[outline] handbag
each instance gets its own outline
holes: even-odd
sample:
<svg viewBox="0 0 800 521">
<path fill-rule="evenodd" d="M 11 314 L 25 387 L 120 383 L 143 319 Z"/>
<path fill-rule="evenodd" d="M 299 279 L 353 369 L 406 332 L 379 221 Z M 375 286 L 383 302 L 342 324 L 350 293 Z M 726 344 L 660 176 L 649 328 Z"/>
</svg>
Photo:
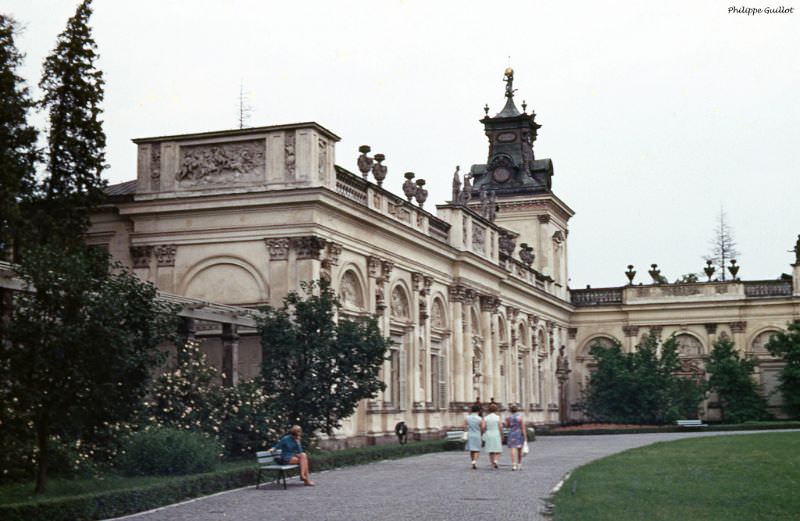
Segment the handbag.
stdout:
<svg viewBox="0 0 800 521">
<path fill-rule="evenodd" d="M 525 441 L 522 449 L 522 453 L 523 455 L 527 455 L 529 452 L 529 446 L 527 441 Z"/>
<path fill-rule="evenodd" d="M 462 434 L 461 440 L 466 442 L 468 439 L 468 432 L 466 431 L 465 430 Z"/>
</svg>

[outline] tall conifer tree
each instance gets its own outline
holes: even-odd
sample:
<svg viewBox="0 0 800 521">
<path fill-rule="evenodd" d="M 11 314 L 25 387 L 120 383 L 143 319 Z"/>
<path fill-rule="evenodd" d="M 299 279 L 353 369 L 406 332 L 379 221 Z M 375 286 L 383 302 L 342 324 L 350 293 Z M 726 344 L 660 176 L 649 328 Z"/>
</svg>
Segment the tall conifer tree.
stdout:
<svg viewBox="0 0 800 521">
<path fill-rule="evenodd" d="M 17 50 L 14 40 L 17 29 L 16 22 L 8 16 L 0 14 L 0 260 L 11 260 L 15 242 L 19 241 L 23 220 L 20 209 L 22 200 L 29 198 L 35 188 L 35 172 L 37 131 L 27 123 L 27 114 L 33 103 L 23 79 L 16 73 L 25 56 Z"/>
<path fill-rule="evenodd" d="M 105 163 L 105 136 L 100 118 L 104 83 L 102 72 L 94 65 L 97 59 L 96 46 L 88 22 L 92 13 L 91 0 L 84 0 L 57 39 L 56 47 L 45 60 L 42 80 L 39 85 L 43 92 L 42 105 L 49 113 L 47 170 L 49 174 L 42 185 L 42 200 L 36 222 L 43 242 L 63 242 L 67 244 L 80 241 L 89 224 L 89 210 L 103 201 L 105 183 L 101 176 Z"/>
</svg>

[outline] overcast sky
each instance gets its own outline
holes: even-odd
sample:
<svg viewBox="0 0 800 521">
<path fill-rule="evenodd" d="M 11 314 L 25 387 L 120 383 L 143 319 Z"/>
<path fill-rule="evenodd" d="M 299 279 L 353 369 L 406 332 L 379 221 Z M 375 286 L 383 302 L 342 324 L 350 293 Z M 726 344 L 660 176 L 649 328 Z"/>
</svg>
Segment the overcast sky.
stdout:
<svg viewBox="0 0 800 521">
<path fill-rule="evenodd" d="M 571 287 L 622 285 L 626 264 L 636 264 L 637 281 L 649 282 L 646 270 L 655 261 L 671 282 L 683 273 L 700 272 L 722 206 L 738 244 L 742 279 L 773 279 L 790 268 L 800 223 L 800 1 L 784 1 L 795 13 L 747 15 L 727 12 L 733 3 L 720 0 L 519 2 L 417 1 L 258 1 L 96 0 L 92 24 L 106 81 L 105 122 L 109 182 L 135 179 L 135 137 L 238 128 L 238 95 L 242 83 L 252 110 L 250 127 L 314 120 L 340 136 L 336 163 L 354 172 L 358 145 L 367 144 L 387 156 L 388 188 L 401 195 L 402 172 L 412 171 L 429 182 L 429 209 L 449 198 L 453 167 L 485 162 L 488 148 L 480 122 L 486 102 L 494 115 L 504 103 L 502 74 L 509 61 L 514 69 L 517 106 L 525 99 L 542 126 L 535 147 L 536 157 L 554 160 L 553 191 L 577 213 L 570 223 L 569 247 Z M 23 73 L 37 94 L 42 62 L 79 2 L 72 0 L 4 0 L 0 10 L 15 17 L 25 28 L 16 43 L 27 56 Z M 750 7 L 775 7 L 757 0 Z"/>
</svg>

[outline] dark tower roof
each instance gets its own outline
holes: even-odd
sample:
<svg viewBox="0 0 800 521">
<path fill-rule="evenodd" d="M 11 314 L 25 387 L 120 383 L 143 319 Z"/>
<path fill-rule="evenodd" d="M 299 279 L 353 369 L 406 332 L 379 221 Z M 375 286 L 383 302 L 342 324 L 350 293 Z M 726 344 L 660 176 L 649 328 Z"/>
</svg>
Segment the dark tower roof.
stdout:
<svg viewBox="0 0 800 521">
<path fill-rule="evenodd" d="M 472 166 L 470 172 L 473 177 L 473 193 L 478 193 L 484 188 L 496 191 L 498 196 L 517 195 L 546 192 L 550 191 L 553 172 L 552 161 L 548 159 L 536 160 L 532 146 L 541 125 L 535 122 L 535 112 L 527 113 L 524 101 L 523 112 L 519 112 L 514 102 L 513 69 L 507 68 L 504 75 L 506 103 L 502 110 L 493 117 L 489 117 L 487 108 L 487 116 L 481 120 L 490 143 L 487 164 Z"/>
</svg>

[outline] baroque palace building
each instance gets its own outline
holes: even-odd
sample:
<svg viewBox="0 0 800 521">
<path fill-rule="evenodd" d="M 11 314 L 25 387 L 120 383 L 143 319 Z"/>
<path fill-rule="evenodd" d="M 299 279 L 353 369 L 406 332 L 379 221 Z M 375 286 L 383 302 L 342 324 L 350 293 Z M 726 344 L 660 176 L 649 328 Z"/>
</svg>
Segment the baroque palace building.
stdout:
<svg viewBox="0 0 800 521">
<path fill-rule="evenodd" d="M 407 172 L 403 198 L 381 187 L 386 174 L 383 156 L 361 146 L 357 175 L 335 164 L 336 134 L 314 122 L 226 131 L 138 139 L 138 179 L 109 187 L 110 203 L 94 215 L 88 241 L 107 247 L 114 257 L 184 306 L 185 334 L 196 336 L 229 385 L 258 374 L 262 351 L 247 312 L 262 303 L 276 305 L 303 281 L 327 278 L 344 303 L 340 314 L 351 317 L 376 316 L 385 335 L 395 340 L 381 374 L 388 388 L 376 399 L 362 403 L 340 431 L 341 443 L 378 443 L 391 437 L 395 424 L 402 419 L 417 438 L 438 436 L 442 430 L 461 423 L 465 409 L 477 400 L 520 405 L 529 421 L 542 425 L 581 419 L 580 396 L 592 367 L 589 346 L 617 341 L 631 351 L 648 332 L 679 338 L 683 372 L 703 376 L 703 360 L 717 337 L 729 336 L 741 350 L 760 359 L 758 377 L 766 394 L 775 388 L 780 365 L 763 348 L 769 334 L 800 318 L 800 258 L 795 261 L 792 280 L 633 285 L 611 288 L 575 290 L 568 289 L 568 223 L 574 211 L 552 191 L 553 162 L 535 157 L 533 145 L 540 127 L 533 112 L 518 111 L 513 98 L 513 70 L 506 70 L 506 104 L 500 113 L 481 119 L 490 144 L 487 163 L 454 174 L 452 200 L 429 210 L 424 182 Z M 700 414 L 715 419 L 713 396 Z M 769 403 L 777 407 L 779 397 L 772 394 Z"/>
</svg>

